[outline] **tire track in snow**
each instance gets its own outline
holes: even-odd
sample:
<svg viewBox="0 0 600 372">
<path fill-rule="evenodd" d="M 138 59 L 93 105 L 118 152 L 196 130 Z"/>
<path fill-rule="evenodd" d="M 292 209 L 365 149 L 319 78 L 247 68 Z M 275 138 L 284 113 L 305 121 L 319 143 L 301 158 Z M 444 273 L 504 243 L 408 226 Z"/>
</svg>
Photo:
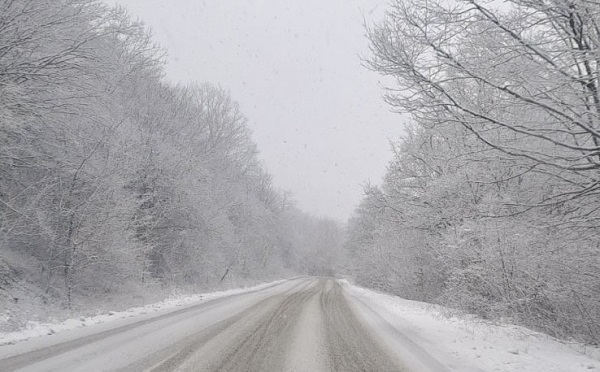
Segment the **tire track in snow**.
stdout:
<svg viewBox="0 0 600 372">
<path fill-rule="evenodd" d="M 196 306 L 77 340 L 0 361 L 0 371 L 10 371 L 23 367 L 28 371 L 140 371 L 155 372 L 178 371 L 246 371 L 250 372 L 291 371 L 325 372 L 330 371 L 406 371 L 405 367 L 395 354 L 382 344 L 373 327 L 354 313 L 355 303 L 349 303 L 342 287 L 334 278 L 304 278 L 272 292 L 260 293 L 246 297 L 242 294 L 215 300 Z"/>
<path fill-rule="evenodd" d="M 352 372 L 357 371 L 407 371 L 401 362 L 386 352 L 375 336 L 357 319 L 348 304 L 340 284 L 336 281 L 329 281 L 326 287 L 321 294 L 321 310 L 324 317 L 327 344 L 329 349 L 329 360 L 328 371 Z"/>
<path fill-rule="evenodd" d="M 273 296 L 261 301 L 252 307 L 237 315 L 214 325 L 173 346 L 170 350 L 178 350 L 167 358 L 144 370 L 150 372 L 181 371 L 266 371 L 275 366 L 280 365 L 283 351 L 287 346 L 286 337 L 292 332 L 287 332 L 295 320 L 294 309 L 317 289 L 314 281 L 304 282 L 299 290 L 295 287 L 282 294 Z M 134 371 L 139 370 L 137 366 L 131 365 L 123 371 Z M 267 348 L 267 353 L 260 352 Z"/>
</svg>

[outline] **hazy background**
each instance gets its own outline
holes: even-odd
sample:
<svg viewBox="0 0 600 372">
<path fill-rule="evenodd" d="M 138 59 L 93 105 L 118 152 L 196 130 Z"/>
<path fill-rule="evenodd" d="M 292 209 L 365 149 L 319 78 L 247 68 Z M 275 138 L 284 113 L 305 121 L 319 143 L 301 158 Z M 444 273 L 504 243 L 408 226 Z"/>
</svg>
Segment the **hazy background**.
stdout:
<svg viewBox="0 0 600 372">
<path fill-rule="evenodd" d="M 380 18 L 386 1 L 370 0 L 307 0 L 301 1 L 233 0 L 213 1 L 179 0 L 167 2 L 162 0 L 117 0 L 151 28 L 155 39 L 169 51 L 167 77 L 176 82 L 206 81 L 220 85 L 231 92 L 248 118 L 264 164 L 273 177 L 276 186 L 293 192 L 299 207 L 309 213 L 345 221 L 362 195 L 362 186 L 367 180 L 379 182 L 391 157 L 388 140 L 402 133 L 402 119 L 391 112 L 382 100 L 377 75 L 362 67 L 359 56 L 368 52 L 363 23 Z"/>
</svg>

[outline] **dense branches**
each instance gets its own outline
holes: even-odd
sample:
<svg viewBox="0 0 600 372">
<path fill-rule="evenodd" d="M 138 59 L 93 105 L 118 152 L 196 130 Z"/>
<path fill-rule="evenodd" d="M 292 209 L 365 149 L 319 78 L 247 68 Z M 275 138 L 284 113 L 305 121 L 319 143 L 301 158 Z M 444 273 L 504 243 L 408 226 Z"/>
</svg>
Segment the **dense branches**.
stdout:
<svg viewBox="0 0 600 372">
<path fill-rule="evenodd" d="M 598 9 L 584 1 L 515 1 L 506 9 L 495 9 L 491 3 L 473 1 L 433 2 L 425 9 L 409 2 L 396 3 L 385 22 L 370 31 L 373 55 L 370 66 L 397 79 L 402 92 L 387 94 L 388 101 L 399 108 L 413 112 L 422 123 L 451 122 L 463 126 L 485 143 L 528 167 L 535 166 L 533 171 L 555 176 L 559 183 L 569 183 L 547 197 L 555 203 L 578 197 L 596 198 L 598 187 L 598 170 L 600 166 L 600 120 L 597 65 L 599 49 L 596 24 Z M 545 204 L 547 200 L 535 200 L 530 205 Z"/>
<path fill-rule="evenodd" d="M 394 2 L 384 21 L 369 30 L 372 54 L 369 67 L 394 79 L 397 84 L 388 88 L 385 99 L 399 111 L 411 113 L 413 123 L 404 139 L 395 145 L 395 154 L 381 188 L 370 188 L 350 224 L 347 248 L 353 256 L 355 274 L 361 282 L 414 298 L 445 303 L 493 318 L 503 317 L 562 336 L 573 336 L 593 342 L 600 340 L 600 281 L 595 273 L 600 271 L 599 237 L 600 127 L 598 65 L 600 50 L 598 27 L 600 8 L 591 2 L 574 0 L 515 0 L 501 6 L 492 1 L 428 1 L 426 8 L 411 0 Z"/>
<path fill-rule="evenodd" d="M 23 281 L 41 289 L 37 293 L 47 302 L 59 301 L 68 307 L 84 296 L 163 288 L 187 287 L 192 288 L 213 287 L 221 282 L 248 281 L 304 272 L 323 273 L 331 269 L 331 261 L 315 267 L 306 264 L 308 239 L 296 233 L 296 229 L 310 229 L 312 238 L 334 247 L 339 241 L 339 228 L 328 221 L 317 221 L 291 208 L 286 195 L 273 188 L 270 176 L 261 165 L 245 118 L 226 91 L 206 83 L 175 87 L 163 81 L 163 51 L 155 46 L 142 25 L 134 21 L 121 9 L 111 9 L 94 0 L 28 1 L 0 1 L 0 261 L 27 275 Z"/>
</svg>

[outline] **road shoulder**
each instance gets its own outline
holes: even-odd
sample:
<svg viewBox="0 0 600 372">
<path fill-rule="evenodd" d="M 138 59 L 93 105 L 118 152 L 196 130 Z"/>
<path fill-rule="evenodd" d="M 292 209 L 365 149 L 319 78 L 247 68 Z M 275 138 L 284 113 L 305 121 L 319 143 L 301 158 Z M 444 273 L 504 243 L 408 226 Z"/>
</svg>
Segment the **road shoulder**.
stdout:
<svg viewBox="0 0 600 372">
<path fill-rule="evenodd" d="M 600 368 L 600 350 L 592 347 L 561 342 L 549 336 L 518 326 L 492 324 L 483 320 L 465 315 L 464 317 L 448 316 L 451 312 L 443 307 L 405 299 L 369 290 L 343 282 L 345 292 L 358 316 L 378 333 L 387 345 L 405 361 L 410 368 L 421 371 L 486 371 L 490 370 L 512 372 L 537 370 L 550 372 L 587 371 Z"/>
</svg>

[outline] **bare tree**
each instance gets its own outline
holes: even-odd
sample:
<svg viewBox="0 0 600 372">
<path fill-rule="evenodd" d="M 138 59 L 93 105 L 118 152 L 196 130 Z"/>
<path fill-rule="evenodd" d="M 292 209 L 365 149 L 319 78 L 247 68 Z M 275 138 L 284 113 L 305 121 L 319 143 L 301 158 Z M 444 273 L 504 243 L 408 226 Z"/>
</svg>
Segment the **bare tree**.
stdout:
<svg viewBox="0 0 600 372">
<path fill-rule="evenodd" d="M 595 319 L 600 310 L 597 277 L 589 274 L 600 269 L 598 250 L 599 113 L 598 108 L 598 6 L 587 1 L 517 0 L 501 5 L 490 1 L 428 1 L 426 6 L 410 1 L 394 1 L 384 21 L 368 30 L 372 53 L 367 66 L 393 79 L 386 92 L 386 100 L 398 111 L 411 113 L 413 124 L 406 136 L 394 146 L 394 156 L 381 188 L 370 189 L 352 224 L 358 228 L 367 225 L 372 232 L 350 233 L 348 248 L 354 255 L 357 272 L 365 282 L 405 295 L 445 303 L 490 317 L 509 317 L 518 322 L 561 336 L 573 336 L 590 341 L 598 340 L 600 325 Z M 369 262 L 378 269 L 373 271 L 361 263 Z"/>
<path fill-rule="evenodd" d="M 388 90 L 387 100 L 399 109 L 411 112 L 423 123 L 452 122 L 467 129 L 487 145 L 521 162 L 522 166 L 556 178 L 558 186 L 554 193 L 527 204 L 541 206 L 584 197 L 592 201 L 598 193 L 599 145 L 598 77 L 597 70 L 598 38 L 596 25 L 598 17 L 596 6 L 584 1 L 512 1 L 505 7 L 495 7 L 490 3 L 469 0 L 450 2 L 429 2 L 426 8 L 410 1 L 395 2 L 384 23 L 369 30 L 373 55 L 368 63 L 371 68 L 396 79 L 399 87 Z"/>
</svg>

